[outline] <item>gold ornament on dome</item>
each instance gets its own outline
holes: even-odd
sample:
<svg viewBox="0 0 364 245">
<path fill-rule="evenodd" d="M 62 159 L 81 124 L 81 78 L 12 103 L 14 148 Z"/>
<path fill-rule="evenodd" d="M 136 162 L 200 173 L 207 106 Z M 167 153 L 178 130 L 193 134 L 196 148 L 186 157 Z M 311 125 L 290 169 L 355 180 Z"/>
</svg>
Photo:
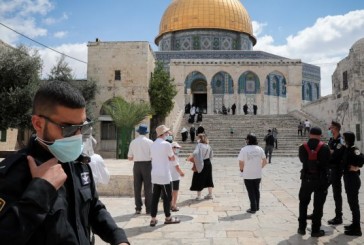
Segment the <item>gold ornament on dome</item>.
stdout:
<svg viewBox="0 0 364 245">
<path fill-rule="evenodd" d="M 245 33 L 249 35 L 255 44 L 256 40 L 253 34 L 252 24 L 248 13 L 239 0 L 174 0 L 168 7 L 164 14 L 160 23 L 159 34 L 154 41 L 158 44 L 161 36 L 167 33 L 178 31 L 194 29 L 218 29 L 227 30 Z"/>
</svg>

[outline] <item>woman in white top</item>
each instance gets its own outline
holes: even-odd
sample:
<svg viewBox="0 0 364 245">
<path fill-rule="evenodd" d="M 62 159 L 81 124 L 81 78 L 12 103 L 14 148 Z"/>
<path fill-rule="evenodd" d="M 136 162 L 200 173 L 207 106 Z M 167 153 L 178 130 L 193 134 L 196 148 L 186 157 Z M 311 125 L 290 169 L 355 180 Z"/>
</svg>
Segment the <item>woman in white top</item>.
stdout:
<svg viewBox="0 0 364 245">
<path fill-rule="evenodd" d="M 246 142 L 247 146 L 243 147 L 240 152 L 238 157 L 240 170 L 244 179 L 244 181 L 248 194 L 250 202 L 250 209 L 246 210 L 249 213 L 255 214 L 254 213 L 259 210 L 260 197 L 260 193 L 259 189 L 262 175 L 262 169 L 267 163 L 266 156 L 263 149 L 259 146 L 256 136 L 251 133 L 247 135 Z"/>
<path fill-rule="evenodd" d="M 196 137 L 198 137 L 198 143 L 195 149 L 193 154 L 195 159 L 197 158 L 201 158 L 201 165 L 196 164 L 197 172 L 193 173 L 192 183 L 190 189 L 192 191 L 197 191 L 197 195 L 196 200 L 202 200 L 201 192 L 204 188 L 208 188 L 209 194 L 205 196 L 205 199 L 213 199 L 212 188 L 214 187 L 212 175 L 212 167 L 211 160 L 213 156 L 213 152 L 209 144 L 208 145 L 208 140 L 205 134 L 200 134 Z"/>
</svg>

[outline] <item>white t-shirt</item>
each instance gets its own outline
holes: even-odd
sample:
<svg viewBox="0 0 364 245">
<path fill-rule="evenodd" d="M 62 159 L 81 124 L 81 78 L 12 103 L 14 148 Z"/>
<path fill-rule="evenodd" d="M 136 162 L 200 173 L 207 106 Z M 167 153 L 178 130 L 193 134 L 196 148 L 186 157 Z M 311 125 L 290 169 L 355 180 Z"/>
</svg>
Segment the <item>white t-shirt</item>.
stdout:
<svg viewBox="0 0 364 245">
<path fill-rule="evenodd" d="M 179 159 L 177 155 L 175 155 L 175 161 L 170 161 L 170 169 L 171 173 L 172 181 L 180 180 L 180 175 L 177 171 L 176 166 L 179 166 Z"/>
<path fill-rule="evenodd" d="M 170 143 L 160 138 L 157 138 L 153 143 L 151 146 L 152 167 L 151 176 L 151 182 L 154 184 L 164 185 L 170 183 L 172 179 L 171 176 L 170 168 L 171 162 L 168 157 L 172 157 L 174 154 L 172 147 Z"/>
<path fill-rule="evenodd" d="M 149 139 L 145 136 L 143 135 L 139 135 L 138 137 L 131 141 L 129 148 L 128 155 L 128 157 L 133 157 L 133 161 L 150 161 L 151 159 L 151 157 L 150 148 L 153 143 L 153 141 Z"/>
<path fill-rule="evenodd" d="M 264 151 L 260 146 L 254 145 L 248 145 L 244 147 L 243 147 L 240 152 L 238 158 L 239 161 L 244 161 L 244 168 L 243 175 L 244 179 L 258 179 L 262 177 L 262 160 L 266 158 Z"/>
<path fill-rule="evenodd" d="M 304 121 L 305 126 L 306 128 L 310 128 L 310 122 L 308 121 Z"/>
</svg>

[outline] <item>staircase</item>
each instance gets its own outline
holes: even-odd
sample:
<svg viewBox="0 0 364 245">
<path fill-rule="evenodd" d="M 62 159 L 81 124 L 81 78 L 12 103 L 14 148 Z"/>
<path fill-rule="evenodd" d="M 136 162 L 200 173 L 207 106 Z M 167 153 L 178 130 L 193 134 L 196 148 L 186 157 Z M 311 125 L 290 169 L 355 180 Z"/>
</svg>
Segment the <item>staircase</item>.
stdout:
<svg viewBox="0 0 364 245">
<path fill-rule="evenodd" d="M 298 156 L 298 146 L 308 139 L 308 135 L 302 137 L 297 135 L 297 127 L 299 120 L 289 115 L 219 115 L 203 115 L 203 119 L 202 124 L 208 137 L 211 146 L 214 152 L 214 157 L 237 157 L 242 147 L 245 146 L 245 138 L 249 132 L 255 133 L 258 139 L 258 144 L 264 149 L 265 144 L 264 139 L 268 129 L 277 128 L 278 132 L 278 149 L 274 149 L 273 156 L 287 157 Z M 189 116 L 185 114 L 182 120 L 180 129 L 174 139 L 182 146 L 180 153 L 180 157 L 185 157 L 191 153 L 195 147 L 196 143 L 191 143 L 189 136 L 186 142 L 182 142 L 180 131 L 184 126 L 189 131 L 191 124 L 187 122 Z M 230 135 L 230 128 L 233 128 L 234 133 Z M 194 123 L 196 130 L 200 123 Z"/>
</svg>

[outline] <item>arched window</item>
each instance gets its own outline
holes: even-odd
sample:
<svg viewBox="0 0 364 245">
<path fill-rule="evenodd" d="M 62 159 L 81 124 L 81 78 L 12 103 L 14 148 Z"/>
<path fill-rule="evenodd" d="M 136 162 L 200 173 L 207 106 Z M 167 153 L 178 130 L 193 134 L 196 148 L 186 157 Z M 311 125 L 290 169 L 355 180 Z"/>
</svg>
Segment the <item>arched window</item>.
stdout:
<svg viewBox="0 0 364 245">
<path fill-rule="evenodd" d="M 238 93 L 251 94 L 255 94 L 260 93 L 260 84 L 258 76 L 254 73 L 249 71 L 244 73 L 239 77 L 238 84 Z"/>
</svg>

